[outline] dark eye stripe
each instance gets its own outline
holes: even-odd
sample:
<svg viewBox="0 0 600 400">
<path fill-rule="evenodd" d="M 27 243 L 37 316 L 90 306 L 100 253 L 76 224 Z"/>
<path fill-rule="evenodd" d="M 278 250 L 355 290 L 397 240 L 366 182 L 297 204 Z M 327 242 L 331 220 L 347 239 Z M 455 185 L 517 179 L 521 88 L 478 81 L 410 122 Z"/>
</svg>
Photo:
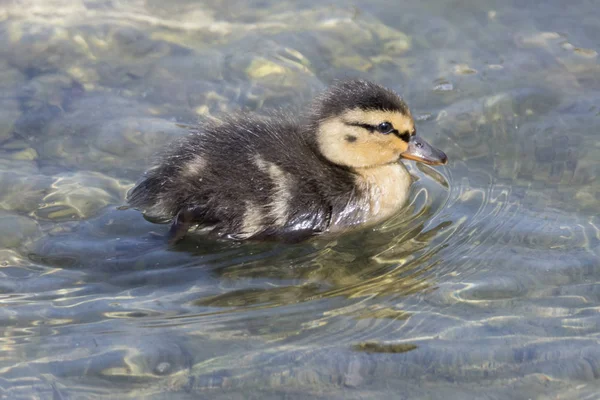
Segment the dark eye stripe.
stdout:
<svg viewBox="0 0 600 400">
<path fill-rule="evenodd" d="M 376 126 L 371 125 L 367 124 L 358 123 L 352 122 L 345 122 L 343 123 L 349 126 L 353 126 L 360 127 L 366 129 L 370 132 L 374 132 L 376 130 Z"/>
<path fill-rule="evenodd" d="M 377 131 L 377 126 L 374 125 L 358 123 L 354 122 L 345 122 L 343 123 L 349 126 L 355 126 L 360 127 L 366 129 L 370 132 L 374 132 Z M 408 143 L 410 139 L 411 134 L 408 132 L 400 133 L 395 129 L 390 132 L 391 133 L 392 133 L 399 138 L 404 141 Z"/>
<path fill-rule="evenodd" d="M 409 132 L 400 133 L 396 130 L 393 131 L 394 135 L 395 135 L 402 140 L 408 143 L 410 139 L 410 135 L 411 136 Z"/>
</svg>

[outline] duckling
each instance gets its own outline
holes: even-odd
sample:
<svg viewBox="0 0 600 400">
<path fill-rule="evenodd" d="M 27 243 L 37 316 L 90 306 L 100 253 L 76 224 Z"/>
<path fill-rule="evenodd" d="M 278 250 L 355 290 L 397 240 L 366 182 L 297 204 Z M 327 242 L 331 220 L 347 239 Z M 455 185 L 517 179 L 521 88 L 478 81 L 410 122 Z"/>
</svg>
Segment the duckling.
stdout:
<svg viewBox="0 0 600 400">
<path fill-rule="evenodd" d="M 196 225 L 219 237 L 238 240 L 255 239 L 277 239 L 294 242 L 327 232 L 338 232 L 354 227 L 379 222 L 395 214 L 406 202 L 412 179 L 401 158 L 433 165 L 447 164 L 447 156 L 417 135 L 413 118 L 407 104 L 396 93 L 377 84 L 363 80 L 346 80 L 337 82 L 317 97 L 301 117 L 277 111 L 265 117 L 242 114 L 227 116 L 218 122 L 208 121 L 192 129 L 189 135 L 175 141 L 128 194 L 128 203 L 152 219 L 172 222 L 169 236 L 172 244 L 183 238 L 191 227 Z"/>
</svg>

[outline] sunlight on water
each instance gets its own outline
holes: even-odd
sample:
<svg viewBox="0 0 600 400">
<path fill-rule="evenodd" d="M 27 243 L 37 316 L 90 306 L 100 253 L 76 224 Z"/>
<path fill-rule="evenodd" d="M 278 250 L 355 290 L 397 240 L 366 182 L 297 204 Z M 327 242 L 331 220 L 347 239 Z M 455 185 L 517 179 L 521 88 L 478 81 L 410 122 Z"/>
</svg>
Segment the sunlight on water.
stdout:
<svg viewBox="0 0 600 400">
<path fill-rule="evenodd" d="M 28 0 L 0 5 L 0 89 L 0 395 L 9 398 L 329 398 L 482 398 L 598 398 L 600 369 L 600 226 L 599 143 L 596 137 L 600 115 L 599 18 L 596 3 L 582 0 L 567 7 L 561 2 L 419 2 L 359 1 L 350 7 L 343 3 L 252 1 L 55 1 Z M 171 249 L 163 239 L 169 226 L 146 221 L 137 210 L 123 208 L 125 195 L 163 145 L 186 133 L 185 126 L 241 108 L 257 112 L 277 106 L 300 107 L 337 77 L 366 77 L 400 92 L 410 105 L 420 134 L 450 157 L 447 167 L 407 166 L 415 179 L 407 207 L 376 227 L 296 244 L 214 242 L 197 233 Z"/>
</svg>

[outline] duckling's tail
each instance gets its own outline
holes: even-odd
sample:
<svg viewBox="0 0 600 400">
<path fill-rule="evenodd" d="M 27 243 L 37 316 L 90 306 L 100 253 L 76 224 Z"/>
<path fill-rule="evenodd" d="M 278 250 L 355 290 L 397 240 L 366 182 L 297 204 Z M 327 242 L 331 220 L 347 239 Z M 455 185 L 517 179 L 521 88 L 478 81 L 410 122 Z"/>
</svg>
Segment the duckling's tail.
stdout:
<svg viewBox="0 0 600 400">
<path fill-rule="evenodd" d="M 127 193 L 126 200 L 130 206 L 140 210 L 147 216 L 151 218 L 165 219 L 169 219 L 173 216 L 166 215 L 167 211 L 164 206 L 161 206 L 162 201 L 160 195 L 163 191 L 164 182 L 156 176 L 149 175 L 141 180 Z"/>
</svg>

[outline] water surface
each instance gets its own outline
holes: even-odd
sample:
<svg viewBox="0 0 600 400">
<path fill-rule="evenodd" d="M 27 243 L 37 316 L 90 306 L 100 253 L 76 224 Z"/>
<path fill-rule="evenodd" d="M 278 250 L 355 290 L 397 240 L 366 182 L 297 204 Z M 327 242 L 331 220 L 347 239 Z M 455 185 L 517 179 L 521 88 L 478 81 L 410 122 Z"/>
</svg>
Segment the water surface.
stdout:
<svg viewBox="0 0 600 400">
<path fill-rule="evenodd" d="M 30 399 L 152 398 L 359 399 L 417 398 L 438 399 L 593 399 L 600 393 L 600 142 L 597 138 L 600 121 L 600 18 L 597 1 L 492 1 L 356 1 L 352 7 L 341 1 L 213 1 L 30 0 L 0 2 L 0 306 L 0 397 Z M 192 124 L 202 117 L 240 109 L 259 111 L 276 106 L 300 107 L 337 77 L 366 77 L 401 92 L 411 107 L 420 133 L 452 160 L 442 169 L 408 165 L 416 180 L 408 207 L 378 227 L 295 245 L 217 242 L 195 237 L 169 249 L 161 237 L 169 227 L 145 221 L 137 210 L 120 210 L 125 194 L 163 145 L 186 132 L 177 124 Z"/>
</svg>

